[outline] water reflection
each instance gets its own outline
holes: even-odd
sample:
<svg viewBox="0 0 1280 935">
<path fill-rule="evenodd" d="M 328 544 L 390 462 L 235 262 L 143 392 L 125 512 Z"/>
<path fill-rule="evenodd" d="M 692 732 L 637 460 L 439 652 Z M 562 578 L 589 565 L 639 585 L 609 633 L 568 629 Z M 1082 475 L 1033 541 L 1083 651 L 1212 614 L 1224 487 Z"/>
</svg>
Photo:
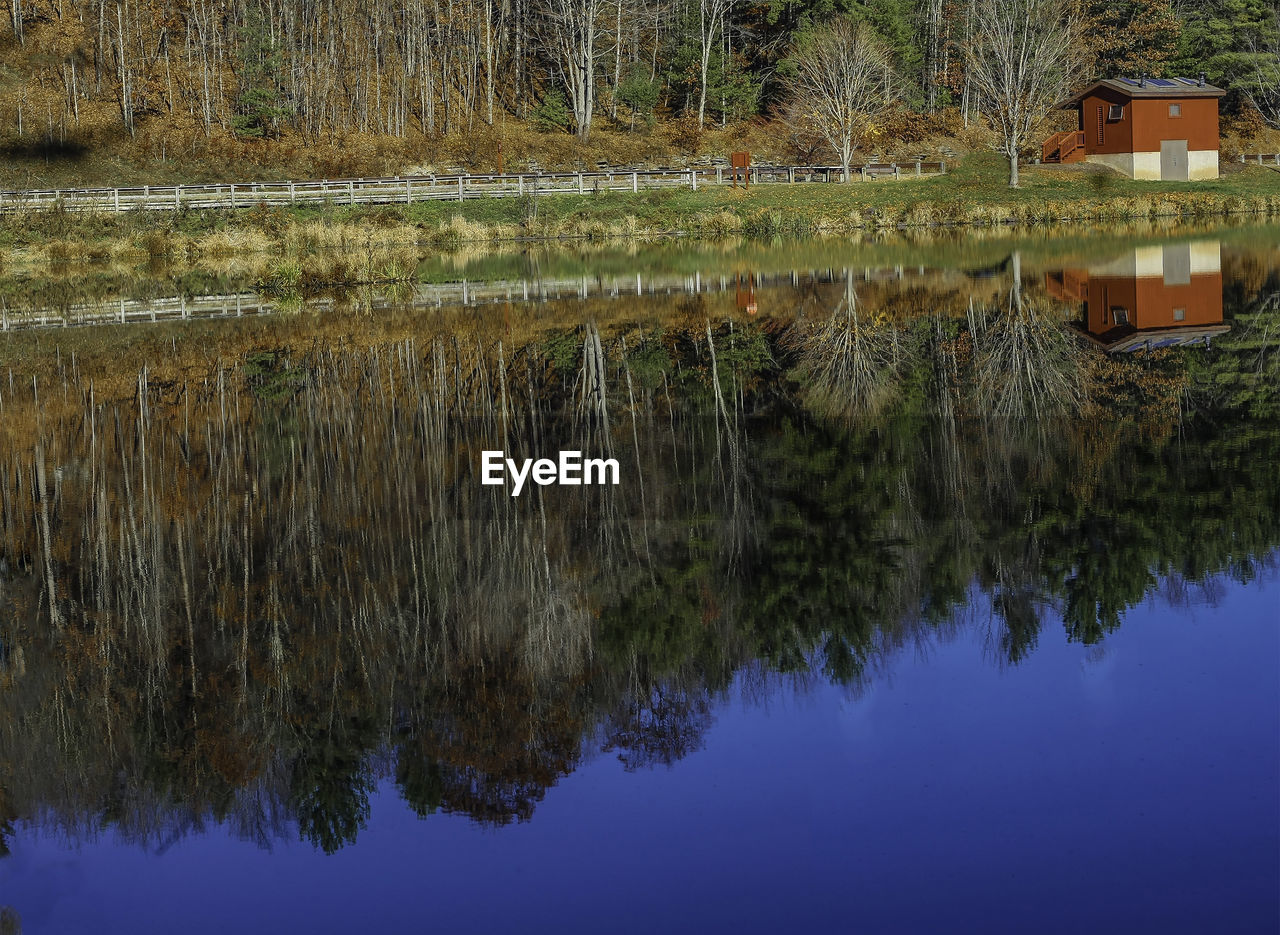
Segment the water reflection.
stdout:
<svg viewBox="0 0 1280 935">
<path fill-rule="evenodd" d="M 265 290 L 130 297 L 123 295 L 106 300 L 82 301 L 78 295 L 56 305 L 0 305 L 0 333 L 99 325 L 139 325 L 268 316 L 305 310 L 320 313 L 357 309 L 363 312 L 415 311 L 512 305 L 561 304 L 574 300 L 658 300 L 675 296 L 733 297 L 736 309 L 750 316 L 758 313 L 758 293 L 770 296 L 769 311 L 788 313 L 797 301 L 852 280 L 875 285 L 883 293 L 898 291 L 910 296 L 915 290 L 940 296 L 990 296 L 994 290 L 976 285 L 988 278 L 984 270 L 965 272 L 922 267 L 839 267 L 758 271 L 670 273 L 635 272 L 626 274 L 436 282 L 404 282 L 366 286 L 331 286 L 316 290 Z"/>
<path fill-rule="evenodd" d="M 1047 292 L 1062 300 L 1080 305 L 1079 329 L 1107 351 L 1128 351 L 1208 342 L 1229 329 L 1223 322 L 1223 290 L 1220 242 L 1202 241 L 1137 248 L 1116 259 L 1081 269 L 1069 269 L 1045 274 Z"/>
<path fill-rule="evenodd" d="M 724 317 L 699 292 L 679 300 L 664 319 L 546 329 L 528 341 L 476 331 L 338 350 L 267 346 L 179 381 L 138 372 L 129 391 L 107 396 L 84 362 L 60 356 L 32 383 L 13 382 L 2 398 L 9 440 L 0 475 L 0 843 L 16 819 L 42 820 L 80 836 L 109 823 L 129 839 L 155 845 L 219 821 L 257 842 L 296 833 L 328 853 L 357 840 L 376 781 L 390 777 L 418 815 L 454 811 L 494 825 L 530 818 L 547 789 L 597 752 L 618 756 L 629 769 L 674 763 L 699 748 L 725 690 L 738 675 L 824 677 L 857 691 L 891 663 L 899 648 L 954 626 L 961 610 L 993 620 L 989 648 L 999 665 L 1018 665 L 1046 638 L 1098 643 L 1138 601 L 1225 573 L 1247 580 L 1280 544 L 1280 440 L 1274 387 L 1257 370 L 1274 364 L 1273 272 L 1231 312 L 1251 324 L 1202 347 L 1134 357 L 1101 355 L 1074 340 L 1057 307 L 1024 288 L 1014 261 L 959 305 L 884 302 L 875 277 L 846 270 L 790 285 L 789 319 Z M 625 475 L 619 487 L 531 487 L 521 498 L 479 483 L 479 452 L 493 447 L 520 459 L 568 448 L 619 458 Z M 1203 244 L 1165 265 L 1166 278 L 1119 275 L 1152 268 L 1146 253 L 1118 272 L 1087 272 L 1109 314 L 1128 288 L 1130 325 L 1155 322 L 1148 277 L 1168 296 L 1223 274 Z M 767 280 L 748 274 L 724 282 L 752 305 Z M 1065 622 L 1062 637 L 1041 633 L 1049 608 Z M 1208 315 L 1185 298 L 1189 328 Z"/>
<path fill-rule="evenodd" d="M 756 294 L 756 278 L 754 273 L 738 274 L 736 278 L 736 285 L 735 304 L 739 310 L 749 315 L 755 315 L 758 311 L 758 306 Z"/>
</svg>

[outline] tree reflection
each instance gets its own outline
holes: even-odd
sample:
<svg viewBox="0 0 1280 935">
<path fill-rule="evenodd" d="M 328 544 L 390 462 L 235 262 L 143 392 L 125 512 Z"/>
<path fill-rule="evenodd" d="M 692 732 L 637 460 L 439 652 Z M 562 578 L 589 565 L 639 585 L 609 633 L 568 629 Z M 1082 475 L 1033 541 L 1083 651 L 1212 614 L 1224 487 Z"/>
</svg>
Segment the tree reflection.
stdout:
<svg viewBox="0 0 1280 935">
<path fill-rule="evenodd" d="M 1068 639 L 1096 644 L 1163 581 L 1253 575 L 1280 544 L 1280 438 L 1274 388 L 1254 383 L 1276 358 L 1271 314 L 1252 298 L 1238 306 L 1251 323 L 1203 347 L 1117 359 L 1087 350 L 1032 296 L 950 317 L 923 306 L 912 317 L 864 314 L 848 281 L 826 311 L 792 322 L 710 320 L 705 303 L 687 302 L 663 328 L 605 329 L 593 323 L 516 346 L 487 333 L 340 351 L 262 350 L 235 367 L 160 386 L 143 370 L 128 391 L 108 397 L 66 361 L 53 376 L 63 403 L 43 405 L 45 384 L 4 397 L 5 414 L 27 441 L 0 454 L 0 847 L 16 821 L 40 815 L 73 834 L 110 823 L 131 840 L 161 844 L 216 820 L 262 843 L 289 827 L 325 853 L 357 841 L 377 783 L 390 778 L 416 814 L 458 813 L 493 825 L 528 819 L 549 789 L 596 750 L 615 754 L 627 770 L 672 764 L 700 749 L 717 705 L 745 672 L 816 673 L 853 688 L 868 683 L 899 648 L 936 637 L 971 603 L 990 611 L 992 651 L 1003 665 L 1021 663 L 1044 638 L 1043 620 L 1060 616 Z M 565 448 L 618 457 L 625 477 L 618 487 L 532 487 L 520 497 L 478 483 L 479 451 L 498 446 L 520 458 Z"/>
<path fill-rule="evenodd" d="M 0 935 L 21 935 L 22 931 L 22 926 L 20 917 L 17 911 L 8 906 L 0 907 Z"/>
<path fill-rule="evenodd" d="M 873 416 L 887 406 L 902 387 L 901 371 L 911 366 L 910 347 L 901 340 L 901 330 L 875 311 L 860 308 L 851 272 L 847 272 L 844 293 L 833 312 L 799 322 L 788 335 L 797 359 L 796 374 L 804 389 L 806 405 L 818 412 L 833 416 Z"/>
<path fill-rule="evenodd" d="M 616 753 L 625 770 L 632 771 L 661 765 L 669 767 L 690 754 L 702 748 L 704 735 L 713 721 L 710 697 L 699 687 L 683 688 L 668 684 L 653 684 L 643 697 L 627 696 L 608 721 L 603 751 Z"/>
<path fill-rule="evenodd" d="M 354 843 L 369 814 L 369 796 L 373 789 L 373 781 L 366 758 L 367 743 L 362 744 L 340 732 L 317 738 L 294 760 L 290 784 L 290 805 L 302 837 L 326 853 L 334 853 L 345 845 Z"/>
</svg>

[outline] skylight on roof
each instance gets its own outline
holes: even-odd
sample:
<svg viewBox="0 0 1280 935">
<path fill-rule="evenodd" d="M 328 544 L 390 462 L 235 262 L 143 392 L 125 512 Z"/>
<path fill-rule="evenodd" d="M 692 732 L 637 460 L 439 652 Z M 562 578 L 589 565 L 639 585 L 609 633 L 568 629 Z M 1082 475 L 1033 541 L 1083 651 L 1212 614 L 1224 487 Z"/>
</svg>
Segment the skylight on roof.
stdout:
<svg viewBox="0 0 1280 935">
<path fill-rule="evenodd" d="M 1158 78 L 1151 78 L 1153 79 L 1148 79 L 1151 84 L 1158 87 L 1175 87 L 1175 83 L 1169 80 Z"/>
</svg>

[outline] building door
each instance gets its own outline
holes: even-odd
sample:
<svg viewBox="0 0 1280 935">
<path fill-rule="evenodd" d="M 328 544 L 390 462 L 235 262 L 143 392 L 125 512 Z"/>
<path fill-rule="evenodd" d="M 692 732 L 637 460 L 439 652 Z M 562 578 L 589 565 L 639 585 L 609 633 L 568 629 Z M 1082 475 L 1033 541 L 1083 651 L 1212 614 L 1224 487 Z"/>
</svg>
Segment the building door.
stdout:
<svg viewBox="0 0 1280 935">
<path fill-rule="evenodd" d="M 1176 245 L 1167 245 L 1162 248 L 1163 270 L 1163 285 L 1168 286 L 1176 286 L 1189 285 L 1191 281 L 1191 245 L 1185 243 Z"/>
<path fill-rule="evenodd" d="M 1161 180 L 1189 180 L 1188 159 L 1188 148 L 1186 140 L 1161 141 Z"/>
</svg>

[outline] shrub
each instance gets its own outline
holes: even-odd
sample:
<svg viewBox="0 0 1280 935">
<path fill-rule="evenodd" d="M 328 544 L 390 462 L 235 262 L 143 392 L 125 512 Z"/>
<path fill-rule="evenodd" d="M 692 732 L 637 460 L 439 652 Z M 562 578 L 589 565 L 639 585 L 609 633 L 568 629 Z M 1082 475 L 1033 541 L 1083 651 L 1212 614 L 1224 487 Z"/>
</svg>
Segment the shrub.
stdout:
<svg viewBox="0 0 1280 935">
<path fill-rule="evenodd" d="M 671 123 L 670 138 L 672 145 L 687 155 L 695 155 L 700 149 L 704 132 L 698 124 L 697 114 L 693 113 L 687 113 Z"/>
<path fill-rule="evenodd" d="M 553 88 L 547 92 L 543 99 L 532 111 L 532 119 L 539 128 L 545 132 L 558 132 L 567 131 L 571 122 L 571 114 L 564 93 L 558 88 Z"/>
<path fill-rule="evenodd" d="M 627 107 L 631 112 L 631 130 L 634 130 L 637 119 L 648 125 L 652 125 L 654 118 L 654 110 L 659 99 L 660 85 L 646 76 L 644 67 L 636 67 L 618 83 L 617 93 L 618 101 Z"/>
</svg>

